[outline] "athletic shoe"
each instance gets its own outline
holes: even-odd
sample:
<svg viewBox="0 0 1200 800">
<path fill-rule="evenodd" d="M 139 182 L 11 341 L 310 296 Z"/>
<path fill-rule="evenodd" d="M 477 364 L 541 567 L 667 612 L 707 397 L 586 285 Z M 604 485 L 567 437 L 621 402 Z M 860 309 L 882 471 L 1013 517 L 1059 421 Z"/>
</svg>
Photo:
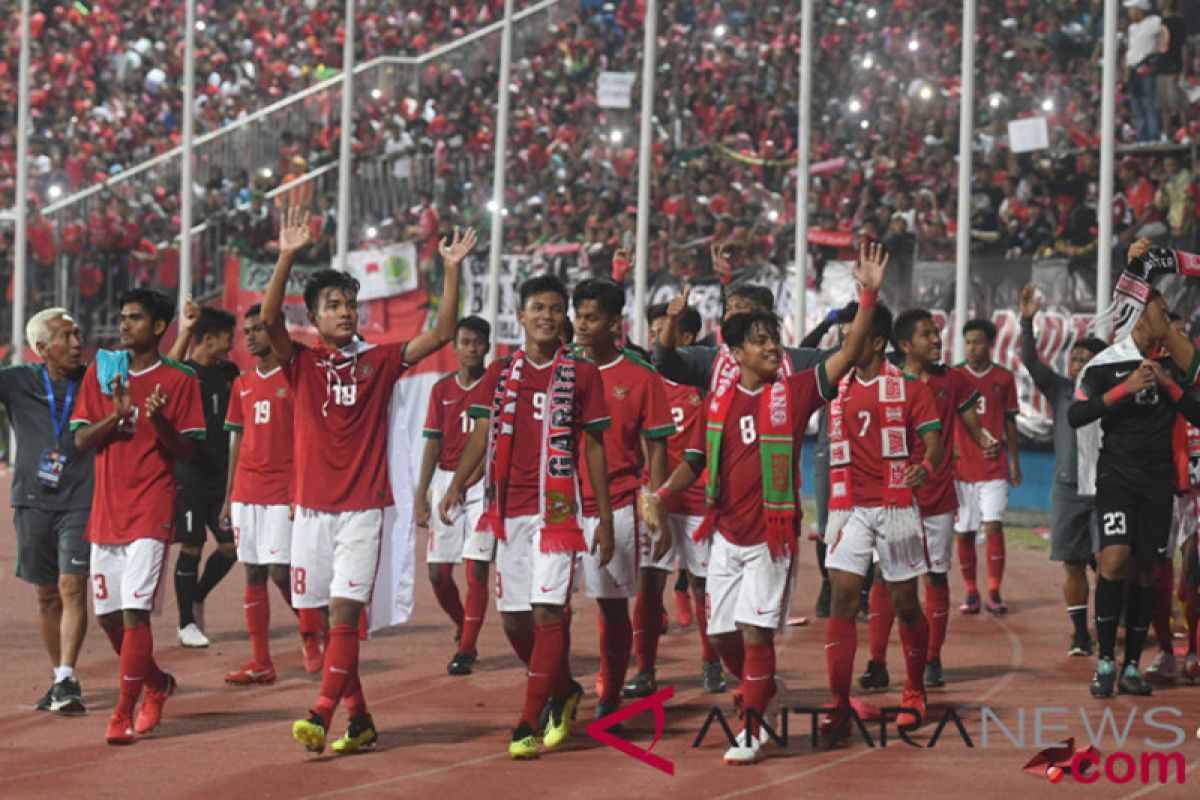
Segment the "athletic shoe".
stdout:
<svg viewBox="0 0 1200 800">
<path fill-rule="evenodd" d="M 346 732 L 330 746 L 335 753 L 343 755 L 349 755 L 363 750 L 372 749 L 376 746 L 378 736 L 371 716 L 367 714 L 351 718 Z"/>
<path fill-rule="evenodd" d="M 962 614 L 969 615 L 978 615 L 981 610 L 981 601 L 979 595 L 973 593 L 967 595 L 965 600 L 959 609 Z"/>
<path fill-rule="evenodd" d="M 851 729 L 851 709 L 849 704 L 836 706 L 821 722 L 819 728 L 819 750 L 829 750 L 843 745 L 850 735 Z"/>
<path fill-rule="evenodd" d="M 998 592 L 990 594 L 986 604 L 986 609 L 990 614 L 997 615 L 1005 615 L 1009 613 L 1009 608 L 1002 600 Z"/>
<path fill-rule="evenodd" d="M 138 734 L 146 734 L 153 730 L 161 721 L 162 711 L 166 701 L 176 690 L 177 682 L 170 672 L 162 671 L 163 685 L 158 689 L 146 688 L 142 702 L 137 716 L 135 729 Z"/>
<path fill-rule="evenodd" d="M 830 617 L 831 597 L 831 584 L 826 577 L 822 582 L 818 598 L 815 605 L 814 616 L 819 619 L 824 619 Z"/>
<path fill-rule="evenodd" d="M 726 764 L 734 766 L 745 766 L 755 764 L 762 760 L 763 743 L 760 738 L 751 736 L 746 728 L 738 734 L 734 745 L 729 748 L 724 755 L 724 760 Z"/>
<path fill-rule="evenodd" d="M 1081 635 L 1073 635 L 1069 646 L 1067 655 L 1070 657 L 1090 657 L 1094 651 L 1094 644 L 1089 634 Z"/>
<path fill-rule="evenodd" d="M 178 641 L 181 646 L 189 648 L 207 648 L 211 643 L 195 623 L 191 623 L 178 631 Z"/>
<path fill-rule="evenodd" d="M 617 712 L 620 707 L 619 703 L 612 703 L 601 700 L 597 702 L 594 713 L 594 718 L 598 720 Z M 621 724 L 617 723 L 608 727 L 609 731 L 616 734 L 622 733 L 624 729 Z"/>
<path fill-rule="evenodd" d="M 311 674 L 320 674 L 323 668 L 322 634 L 312 633 L 304 633 L 302 637 L 302 650 L 305 670 Z"/>
<path fill-rule="evenodd" d="M 511 760 L 526 760 L 535 759 L 539 757 L 535 735 L 527 723 L 523 723 L 513 731 L 508 753 Z"/>
<path fill-rule="evenodd" d="M 275 683 L 278 675 L 272 665 L 262 666 L 252 660 L 232 671 L 228 672 L 224 675 L 224 682 L 231 685 L 246 686 L 257 684 L 268 685 Z"/>
<path fill-rule="evenodd" d="M 1193 684 L 1200 680 L 1200 664 L 1195 653 L 1189 653 L 1186 657 L 1183 669 L 1181 675 L 1189 684 Z"/>
<path fill-rule="evenodd" d="M 47 711 L 51 710 L 54 689 L 56 684 L 52 684 L 50 688 L 36 701 L 34 708 L 38 711 Z"/>
<path fill-rule="evenodd" d="M 945 680 L 941 663 L 940 658 L 935 658 L 927 660 L 924 676 L 924 683 L 927 688 L 940 688 L 945 686 Z"/>
<path fill-rule="evenodd" d="M 462 628 L 458 627 L 455 631 L 454 638 L 454 643 L 457 645 L 461 643 L 462 635 Z"/>
<path fill-rule="evenodd" d="M 326 739 L 326 731 L 323 719 L 317 713 L 310 711 L 309 717 L 305 719 L 294 721 L 292 730 L 293 738 L 305 746 L 308 751 L 317 754 L 323 752 Z"/>
<path fill-rule="evenodd" d="M 551 699 L 549 718 L 545 724 L 542 745 L 548 748 L 558 747 L 570 737 L 571 725 L 575 720 L 579 702 L 583 695 L 583 687 L 572 679 L 567 696 Z"/>
<path fill-rule="evenodd" d="M 640 672 L 636 674 L 634 678 L 623 687 L 623 693 L 626 698 L 643 698 L 652 694 L 657 691 L 657 684 L 655 674 L 652 672 Z"/>
<path fill-rule="evenodd" d="M 456 653 L 447 667 L 448 673 L 452 675 L 472 675 L 473 667 L 477 660 L 477 656 L 474 654 Z"/>
<path fill-rule="evenodd" d="M 869 660 L 865 671 L 858 679 L 858 684 L 862 690 L 870 692 L 877 692 L 886 690 L 890 683 L 890 678 L 885 664 L 880 663 Z"/>
<path fill-rule="evenodd" d="M 908 728 L 922 724 L 926 713 L 926 698 L 924 693 L 906 689 L 902 696 L 901 706 L 913 710 L 912 712 L 906 711 L 899 714 L 896 721 L 897 728 Z"/>
<path fill-rule="evenodd" d="M 50 711 L 65 715 L 75 715 L 87 713 L 82 698 L 82 692 L 80 683 L 75 678 L 67 678 L 56 683 L 51 690 L 51 698 Z"/>
<path fill-rule="evenodd" d="M 1174 652 L 1161 651 L 1146 672 L 1144 677 L 1148 681 L 1158 683 L 1174 683 L 1178 676 L 1178 666 Z"/>
<path fill-rule="evenodd" d="M 1109 698 L 1113 696 L 1116 682 L 1116 667 L 1115 660 L 1110 658 L 1100 658 L 1097 662 L 1096 670 L 1090 686 L 1090 693 L 1096 698 Z"/>
<path fill-rule="evenodd" d="M 694 622 L 694 613 L 691 595 L 686 591 L 674 591 L 674 597 L 676 622 L 682 628 L 687 628 Z"/>
<path fill-rule="evenodd" d="M 720 660 L 702 661 L 702 672 L 704 684 L 704 691 L 707 693 L 722 693 L 726 691 L 727 686 Z"/>
<path fill-rule="evenodd" d="M 106 731 L 106 742 L 110 745 L 132 745 L 135 740 L 135 734 L 130 716 L 117 711 L 110 717 Z"/>
<path fill-rule="evenodd" d="M 1119 683 L 1119 693 L 1140 696 L 1149 696 L 1153 695 L 1153 689 L 1143 678 L 1136 664 L 1127 664 L 1123 671 Z"/>
</svg>

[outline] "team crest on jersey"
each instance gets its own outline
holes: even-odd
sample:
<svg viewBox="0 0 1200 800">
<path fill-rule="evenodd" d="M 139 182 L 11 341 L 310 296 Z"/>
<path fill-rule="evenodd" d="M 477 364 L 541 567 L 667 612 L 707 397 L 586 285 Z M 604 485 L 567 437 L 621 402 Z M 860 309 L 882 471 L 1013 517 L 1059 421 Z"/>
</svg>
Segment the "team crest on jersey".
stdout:
<svg viewBox="0 0 1200 800">
<path fill-rule="evenodd" d="M 556 491 L 549 491 L 546 497 L 546 521 L 553 524 L 565 522 L 574 514 L 573 504 L 565 493 Z"/>
<path fill-rule="evenodd" d="M 936 398 L 939 400 L 945 400 L 948 396 L 947 390 L 943 388 L 936 389 Z"/>
<path fill-rule="evenodd" d="M 365 363 L 359 366 L 358 373 L 360 377 L 365 378 L 369 377 L 373 373 L 373 368 L 371 364 Z"/>
<path fill-rule="evenodd" d="M 691 405 L 696 406 L 700 405 L 701 401 L 701 397 L 698 393 L 694 393 L 689 396 L 689 401 Z"/>
<path fill-rule="evenodd" d="M 622 385 L 617 385 L 613 387 L 613 396 L 617 399 L 623 399 L 627 397 L 629 392 L 629 388 Z"/>
<path fill-rule="evenodd" d="M 276 394 L 277 397 L 282 398 L 286 397 L 288 392 L 287 387 L 281 387 L 277 387 Z"/>
</svg>

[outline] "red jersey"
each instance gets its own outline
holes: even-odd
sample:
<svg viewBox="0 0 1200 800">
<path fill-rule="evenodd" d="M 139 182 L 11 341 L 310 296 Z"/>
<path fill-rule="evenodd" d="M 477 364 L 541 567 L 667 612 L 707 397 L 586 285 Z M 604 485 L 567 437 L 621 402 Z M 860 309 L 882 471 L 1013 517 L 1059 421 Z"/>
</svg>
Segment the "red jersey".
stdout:
<svg viewBox="0 0 1200 800">
<path fill-rule="evenodd" d="M 457 373 L 451 373 L 437 382 L 431 391 L 427 414 L 423 429 L 423 436 L 428 439 L 441 439 L 442 446 L 437 463 L 439 469 L 452 472 L 456 469 L 461 453 L 475 425 L 475 419 L 469 414 L 474 390 L 479 384 L 479 379 L 466 388 L 460 384 Z"/>
<path fill-rule="evenodd" d="M 538 366 L 526 357 L 516 405 L 508 495 L 504 500 L 504 513 L 507 518 L 542 514 L 540 496 L 543 423 L 551 377 L 552 360 Z M 577 443 L 580 431 L 605 430 L 610 423 L 604 397 L 604 388 L 599 372 L 593 363 L 580 360 L 576 362 L 574 417 Z M 494 395 L 501 370 L 506 367 L 507 361 L 492 361 L 472 395 L 470 412 L 473 417 L 490 419 Z"/>
<path fill-rule="evenodd" d="M 189 438 L 204 440 L 206 429 L 199 383 L 191 369 L 177 362 L 162 359 L 153 366 L 139 372 L 130 371 L 127 389 L 131 404 L 130 414 L 119 423 L 115 433 L 97 448 L 95 463 L 95 489 L 86 533 L 88 541 L 103 545 L 120 545 L 147 538 L 170 541 L 173 536 L 175 499 L 175 460 L 160 443 L 152 422 L 143 419 L 146 399 L 159 387 L 168 400 L 162 412 L 175 429 Z M 84 375 L 71 420 L 72 429 L 101 421 L 112 412 L 112 400 L 101 393 L 94 363 Z"/>
<path fill-rule="evenodd" d="M 257 367 L 237 377 L 232 385 L 230 401 L 224 426 L 225 430 L 241 434 L 241 443 L 230 499 L 234 502 L 263 505 L 282 505 L 291 503 L 293 471 L 293 435 L 294 395 L 280 366 L 263 375 Z"/>
<path fill-rule="evenodd" d="M 975 373 L 965 362 L 953 368 L 967 378 L 969 386 L 979 393 L 977 412 L 982 428 L 1003 445 L 1006 453 L 1005 428 L 1007 418 L 1018 414 L 1018 407 L 1015 381 L 1011 372 L 996 364 L 992 364 L 983 373 Z M 1007 457 L 1003 454 L 997 459 L 985 459 L 980 448 L 970 437 L 964 426 L 957 426 L 955 440 L 955 480 L 967 482 L 980 482 L 992 480 L 1005 480 L 1009 479 Z"/>
<path fill-rule="evenodd" d="M 850 451 L 851 498 L 854 506 L 869 508 L 882 506 L 884 502 L 885 465 L 881 429 L 895 424 L 883 419 L 883 409 L 879 400 L 881 375 L 864 382 L 856 376 L 851 379 L 843 411 Z M 941 426 L 933 394 L 926 385 L 913 379 L 905 380 L 906 433 L 911 461 L 917 461 L 915 443 L 923 435 L 931 430 L 940 430 Z"/>
<path fill-rule="evenodd" d="M 727 540 L 739 546 L 751 546 L 766 542 L 766 521 L 764 510 L 763 471 L 758 438 L 758 422 L 761 394 L 767 387 L 752 392 L 739 385 L 735 387 L 721 442 L 719 485 L 716 527 Z M 789 377 L 789 401 L 791 410 L 795 464 L 793 472 L 799 479 L 802 443 L 809 419 L 814 412 L 836 395 L 836 387 L 828 387 L 822 363 L 817 368 L 805 370 Z M 687 450 L 692 453 L 704 453 L 706 449 L 705 424 L 696 424 Z M 797 507 L 796 521 L 798 533 L 801 514 Z"/>
<path fill-rule="evenodd" d="M 698 428 L 701 442 L 703 442 L 705 423 L 705 404 L 699 391 L 694 387 L 676 383 L 662 378 L 666 398 L 676 433 L 668 439 L 668 475 L 682 462 L 688 443 L 694 440 Z M 692 516 L 703 516 L 706 511 L 704 485 L 703 480 L 697 480 L 691 484 L 685 492 L 672 500 L 668 505 L 668 512 Z"/>
<path fill-rule="evenodd" d="M 620 354 L 614 361 L 598 367 L 611 424 L 604 434 L 605 454 L 612 508 L 623 507 L 635 501 L 640 487 L 643 461 L 642 441 L 668 438 L 675 430 L 661 380 L 653 368 Z M 585 459 L 581 449 L 577 456 L 582 486 L 582 506 L 585 515 L 594 516 L 598 513 Z"/>
<path fill-rule="evenodd" d="M 328 512 L 360 511 L 387 507 L 393 504 L 387 457 L 388 410 L 396 381 L 406 369 L 403 359 L 406 344 L 378 344 L 354 343 L 338 351 L 310 347 L 294 342 L 292 358 L 282 369 L 294 392 L 295 464 L 294 503 L 305 508 Z"/>
<path fill-rule="evenodd" d="M 951 446 L 959 426 L 959 416 L 977 402 L 980 396 L 961 371 L 949 368 L 945 365 L 934 366 L 923 381 L 932 393 L 941 423 L 941 433 L 943 445 L 943 457 L 933 476 L 917 492 L 918 505 L 923 517 L 927 517 L 956 512 L 958 505 L 957 496 L 954 485 L 954 460 L 951 454 Z M 918 463 L 924 459 L 926 450 L 923 439 L 918 438 L 912 447 L 914 461 Z M 916 379 L 907 373 L 906 377 Z"/>
</svg>

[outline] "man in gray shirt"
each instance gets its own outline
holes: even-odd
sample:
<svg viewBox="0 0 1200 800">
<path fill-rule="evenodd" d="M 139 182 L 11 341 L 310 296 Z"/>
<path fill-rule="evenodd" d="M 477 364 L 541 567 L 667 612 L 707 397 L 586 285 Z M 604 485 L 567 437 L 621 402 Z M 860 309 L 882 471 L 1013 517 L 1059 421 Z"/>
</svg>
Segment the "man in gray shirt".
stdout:
<svg viewBox="0 0 1200 800">
<path fill-rule="evenodd" d="M 42 638 L 55 671 L 52 687 L 37 701 L 35 708 L 66 714 L 85 713 L 80 684 L 73 671 L 86 630 L 89 565 L 89 547 L 84 537 L 93 491 L 93 454 L 78 451 L 68 424 L 83 373 L 81 330 L 64 309 L 51 307 L 32 316 L 26 327 L 27 339 L 45 363 L 0 368 L 0 396 L 18 440 L 11 499 L 17 536 L 17 576 L 36 587 Z"/>
<path fill-rule="evenodd" d="M 1076 431 L 1067 422 L 1067 410 L 1075 398 L 1075 381 L 1086 364 L 1107 346 L 1101 339 L 1086 337 L 1075 342 L 1070 351 L 1067 376 L 1058 375 L 1039 358 L 1033 323 L 1041 302 L 1035 286 L 1031 284 L 1025 287 L 1021 296 L 1021 358 L 1035 385 L 1051 406 L 1054 424 L 1055 475 L 1051 493 L 1052 511 L 1051 560 L 1062 562 L 1066 572 L 1063 594 L 1073 626 L 1073 633 L 1068 652 L 1069 656 L 1092 656 L 1093 648 L 1087 621 L 1089 594 L 1087 567 L 1094 554 L 1096 521 L 1094 497 L 1078 494 Z"/>
</svg>

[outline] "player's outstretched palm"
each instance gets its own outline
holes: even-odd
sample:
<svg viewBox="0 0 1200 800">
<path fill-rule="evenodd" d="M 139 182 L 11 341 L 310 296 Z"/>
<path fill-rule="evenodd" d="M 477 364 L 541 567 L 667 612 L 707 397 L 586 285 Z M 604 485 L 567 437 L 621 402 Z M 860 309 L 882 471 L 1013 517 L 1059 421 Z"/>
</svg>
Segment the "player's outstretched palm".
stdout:
<svg viewBox="0 0 1200 800">
<path fill-rule="evenodd" d="M 182 327 L 189 330 L 193 328 L 199 320 L 201 311 L 200 305 L 196 303 L 190 293 L 186 298 L 182 314 L 181 323 Z"/>
<path fill-rule="evenodd" d="M 163 410 L 167 402 L 167 395 L 162 391 L 161 386 L 156 384 L 154 392 L 149 395 L 145 402 L 145 410 L 147 419 L 153 421 L 161 418 Z"/>
<path fill-rule="evenodd" d="M 131 399 L 126 388 L 123 383 L 120 376 L 113 378 L 111 385 L 114 412 L 119 419 L 123 419 L 129 414 L 131 407 Z"/>
<path fill-rule="evenodd" d="M 280 227 L 279 246 L 281 255 L 292 255 L 304 248 L 311 240 L 311 231 L 309 225 L 309 213 L 298 205 L 294 204 L 285 209 Z"/>
<path fill-rule="evenodd" d="M 860 247 L 859 258 L 853 269 L 853 277 L 868 291 L 877 291 L 882 284 L 887 265 L 890 259 L 890 255 L 880 243 L 874 242 L 868 245 L 864 243 Z"/>
<path fill-rule="evenodd" d="M 460 234 L 459 226 L 455 226 L 452 240 L 449 236 L 439 241 L 439 252 L 445 264 L 461 264 L 477 242 L 477 235 L 474 228 L 467 228 L 465 233 Z"/>
<path fill-rule="evenodd" d="M 1150 239 L 1143 237 L 1132 243 L 1129 249 L 1127 256 L 1127 261 L 1137 261 L 1145 259 L 1151 249 L 1152 243 Z"/>
</svg>

